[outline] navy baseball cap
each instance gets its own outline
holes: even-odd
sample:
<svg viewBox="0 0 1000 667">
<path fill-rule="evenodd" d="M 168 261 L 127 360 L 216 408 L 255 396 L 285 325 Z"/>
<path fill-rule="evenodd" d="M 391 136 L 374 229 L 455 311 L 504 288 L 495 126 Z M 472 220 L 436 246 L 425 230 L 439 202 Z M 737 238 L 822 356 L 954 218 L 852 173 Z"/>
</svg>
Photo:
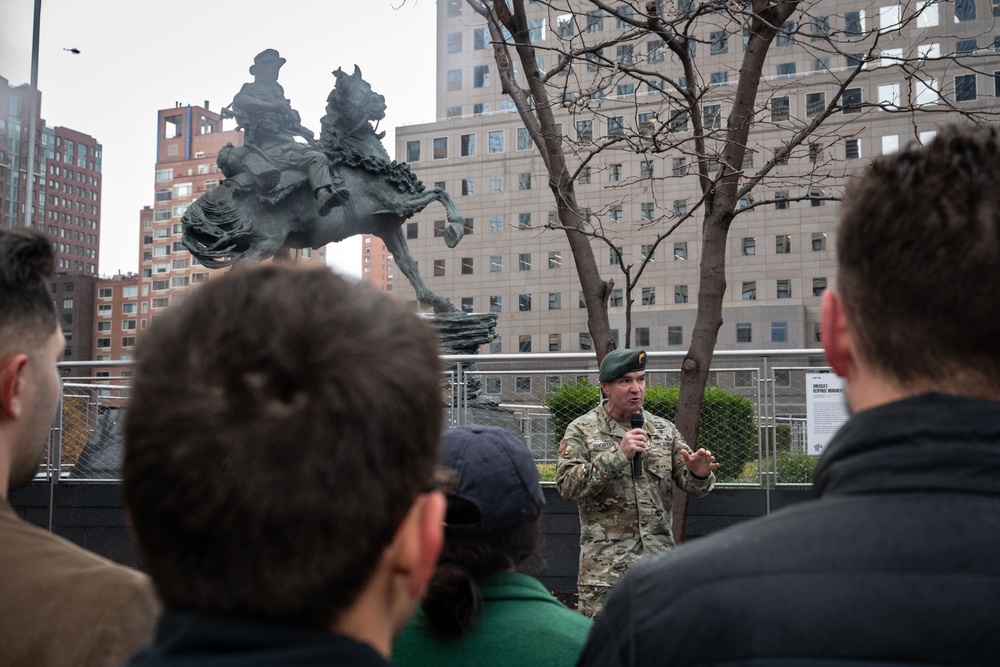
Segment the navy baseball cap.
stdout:
<svg viewBox="0 0 1000 667">
<path fill-rule="evenodd" d="M 445 528 L 446 537 L 473 538 L 506 531 L 537 517 L 545 503 L 537 469 L 531 453 L 522 439 L 507 429 L 480 425 L 470 425 L 447 429 L 442 436 L 439 464 L 457 471 L 458 481 L 448 492 L 448 496 L 466 501 L 478 510 L 477 516 L 458 524 L 449 518 Z"/>
</svg>

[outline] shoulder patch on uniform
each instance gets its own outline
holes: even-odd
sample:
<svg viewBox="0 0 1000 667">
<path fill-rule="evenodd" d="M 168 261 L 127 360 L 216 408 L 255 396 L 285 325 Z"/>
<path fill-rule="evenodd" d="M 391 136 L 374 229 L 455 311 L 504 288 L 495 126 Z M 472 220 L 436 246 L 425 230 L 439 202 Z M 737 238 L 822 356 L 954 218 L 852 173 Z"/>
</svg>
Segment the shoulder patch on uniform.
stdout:
<svg viewBox="0 0 1000 667">
<path fill-rule="evenodd" d="M 558 451 L 564 451 L 566 448 L 568 444 L 568 440 L 564 438 L 560 442 L 559 446 Z"/>
</svg>

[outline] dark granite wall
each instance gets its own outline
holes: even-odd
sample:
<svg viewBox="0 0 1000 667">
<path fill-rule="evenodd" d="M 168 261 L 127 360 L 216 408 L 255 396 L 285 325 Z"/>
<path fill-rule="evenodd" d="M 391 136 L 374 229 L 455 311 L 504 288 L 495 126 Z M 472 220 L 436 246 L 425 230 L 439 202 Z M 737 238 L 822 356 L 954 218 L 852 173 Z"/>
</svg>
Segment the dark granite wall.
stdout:
<svg viewBox="0 0 1000 667">
<path fill-rule="evenodd" d="M 80 484 L 63 482 L 54 486 L 52 520 L 54 532 L 84 547 L 118 562 L 135 567 L 140 567 L 140 558 L 127 526 L 119 483 L 92 483 Z M 561 498 L 551 485 L 545 488 L 547 503 L 542 519 L 539 558 L 526 561 L 522 569 L 536 576 L 564 602 L 573 605 L 578 564 L 579 523 L 576 505 Z M 705 498 L 689 500 L 688 508 L 687 539 L 694 539 L 734 524 L 766 514 L 769 501 L 771 511 L 811 497 L 811 490 L 772 490 L 769 495 L 762 489 L 716 489 Z M 50 486 L 46 483 L 33 483 L 10 494 L 9 501 L 21 516 L 43 528 L 49 525 Z"/>
</svg>

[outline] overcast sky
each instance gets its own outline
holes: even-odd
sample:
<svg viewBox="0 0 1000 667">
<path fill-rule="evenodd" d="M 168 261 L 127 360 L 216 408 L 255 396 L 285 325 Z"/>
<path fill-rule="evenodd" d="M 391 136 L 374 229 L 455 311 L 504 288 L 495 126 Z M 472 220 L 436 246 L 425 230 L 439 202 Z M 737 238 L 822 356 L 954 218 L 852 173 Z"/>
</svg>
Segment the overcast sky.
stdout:
<svg viewBox="0 0 1000 667">
<path fill-rule="evenodd" d="M 265 48 L 276 48 L 287 61 L 278 79 L 303 121 L 318 137 L 326 98 L 335 81 L 331 73 L 339 66 L 350 72 L 356 63 L 376 91 L 386 95 L 388 110 L 378 129 L 388 131 L 383 143 L 394 158 L 394 127 L 434 120 L 435 4 L 433 0 L 303 0 L 220 2 L 182 0 L 160 3 L 132 0 L 43 0 L 40 26 L 38 86 L 42 93 L 41 115 L 49 126 L 64 126 L 93 136 L 103 145 L 102 231 L 99 273 L 105 275 L 138 270 L 139 212 L 144 205 L 153 205 L 157 111 L 176 104 L 209 105 L 215 112 L 230 102 L 243 83 L 252 79 L 248 72 L 254 56 Z M 33 0 L 0 0 L 0 74 L 14 86 L 30 83 Z M 344 273 L 360 276 L 360 243 L 357 237 L 329 246 L 329 263 Z"/>
</svg>

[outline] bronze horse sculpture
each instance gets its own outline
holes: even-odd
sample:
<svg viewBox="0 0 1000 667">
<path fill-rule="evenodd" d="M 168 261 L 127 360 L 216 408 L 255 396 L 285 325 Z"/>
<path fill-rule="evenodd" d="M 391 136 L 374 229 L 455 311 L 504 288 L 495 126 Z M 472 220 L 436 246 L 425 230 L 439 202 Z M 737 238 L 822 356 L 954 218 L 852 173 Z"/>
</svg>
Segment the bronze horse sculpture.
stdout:
<svg viewBox="0 0 1000 667">
<path fill-rule="evenodd" d="M 356 67 L 350 76 L 338 68 L 335 87 L 329 94 L 319 142 L 313 142 L 327 157 L 331 170 L 340 176 L 350 196 L 323 216 L 318 212 L 305 172 L 294 169 L 278 169 L 250 146 L 234 147 L 230 144 L 220 152 L 218 163 L 227 179 L 194 202 L 183 216 L 183 243 L 200 263 L 210 268 L 221 268 L 239 261 L 287 257 L 290 249 L 317 248 L 364 232 L 381 238 L 398 266 L 414 288 L 419 302 L 437 312 L 453 312 L 457 310 L 450 300 L 432 292 L 423 281 L 408 248 L 402 226 L 407 219 L 436 200 L 442 204 L 448 217 L 443 236 L 448 247 L 455 247 L 463 235 L 465 221 L 447 193 L 442 188 L 425 188 L 406 164 L 391 160 L 371 122 L 383 119 L 386 107 L 384 97 L 374 92 Z"/>
</svg>

